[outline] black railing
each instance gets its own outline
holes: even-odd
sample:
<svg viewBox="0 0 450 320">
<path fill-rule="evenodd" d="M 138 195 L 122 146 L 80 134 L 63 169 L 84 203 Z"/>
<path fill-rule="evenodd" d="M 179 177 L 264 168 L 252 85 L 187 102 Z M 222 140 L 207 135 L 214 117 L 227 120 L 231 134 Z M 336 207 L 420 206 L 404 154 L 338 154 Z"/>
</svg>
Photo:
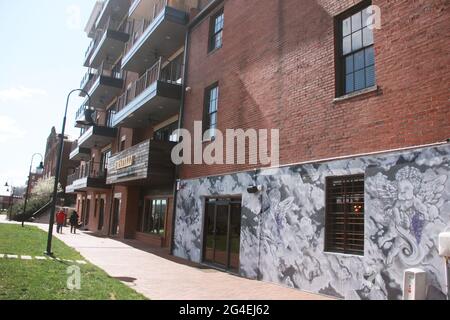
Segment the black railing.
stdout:
<svg viewBox="0 0 450 320">
<path fill-rule="evenodd" d="M 87 178 L 100 179 L 106 178 L 106 174 L 107 172 L 100 162 L 89 161 L 82 165 L 76 168 L 74 173 L 68 177 L 67 181 L 67 185 L 72 185 L 75 181 Z"/>
<path fill-rule="evenodd" d="M 78 120 L 86 119 L 85 118 L 87 114 L 85 113 L 88 111 L 90 111 L 92 114 L 92 118 L 95 119 L 94 116 L 95 110 L 84 104 L 77 110 L 75 119 Z"/>
</svg>

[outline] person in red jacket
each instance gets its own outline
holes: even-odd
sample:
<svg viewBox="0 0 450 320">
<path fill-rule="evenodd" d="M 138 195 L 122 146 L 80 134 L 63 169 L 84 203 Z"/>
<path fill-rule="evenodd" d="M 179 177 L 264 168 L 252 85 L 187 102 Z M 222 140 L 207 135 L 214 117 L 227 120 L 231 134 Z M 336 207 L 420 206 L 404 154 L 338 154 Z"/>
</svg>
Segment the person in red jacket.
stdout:
<svg viewBox="0 0 450 320">
<path fill-rule="evenodd" d="M 66 216 L 64 211 L 62 210 L 60 210 L 56 215 L 57 229 L 57 233 L 58 233 L 62 234 L 64 223 L 65 225 Z"/>
</svg>

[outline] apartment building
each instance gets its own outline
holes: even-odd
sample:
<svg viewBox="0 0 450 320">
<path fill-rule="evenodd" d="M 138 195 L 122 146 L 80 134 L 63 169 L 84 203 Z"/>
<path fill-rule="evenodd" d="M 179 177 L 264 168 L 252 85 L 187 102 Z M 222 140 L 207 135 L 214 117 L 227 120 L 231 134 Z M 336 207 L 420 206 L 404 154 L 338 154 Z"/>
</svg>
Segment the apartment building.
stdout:
<svg viewBox="0 0 450 320">
<path fill-rule="evenodd" d="M 437 251 L 438 235 L 450 226 L 450 146 L 446 141 L 450 137 L 449 74 L 448 70 L 450 45 L 446 38 L 449 22 L 449 5 L 441 1 L 394 1 L 314 0 L 252 1 L 225 0 L 214 1 L 189 25 L 182 127 L 194 134 L 196 121 L 202 121 L 203 133 L 211 129 L 201 142 L 203 151 L 214 146 L 226 129 L 279 129 L 280 166 L 272 167 L 262 163 L 250 164 L 256 153 L 247 152 L 245 164 L 181 165 L 178 179 L 173 254 L 179 257 L 206 264 L 252 279 L 258 279 L 308 291 L 348 299 L 401 299 L 404 270 L 415 267 L 427 270 L 428 298 L 443 298 L 446 286 L 444 264 Z"/>
<path fill-rule="evenodd" d="M 60 134 L 57 134 L 55 127 L 52 128 L 46 142 L 46 149 L 44 157 L 44 169 L 41 177 L 33 177 L 36 181 L 42 178 L 47 179 L 56 176 L 56 171 L 57 161 L 59 149 L 59 142 Z M 67 179 L 68 175 L 72 174 L 77 164 L 76 162 L 70 160 L 69 157 L 71 150 L 73 141 L 71 141 L 66 135 L 64 138 L 63 150 L 63 154 L 61 167 L 61 171 L 59 179 L 62 188 L 64 189 L 67 184 Z"/>
<path fill-rule="evenodd" d="M 178 127 L 182 90 L 182 77 L 185 39 L 187 24 L 193 15 L 205 5 L 207 1 L 144 0 L 128 1 L 111 0 L 97 2 L 85 30 L 92 41 L 85 55 L 84 65 L 88 71 L 81 84 L 82 91 L 80 95 L 87 98 L 76 114 L 76 127 L 80 128 L 81 135 L 74 145 L 70 158 L 80 163 L 76 171 L 70 178 L 66 192 L 77 194 L 77 208 L 86 229 L 102 234 L 120 238 L 136 239 L 150 246 L 170 247 L 172 238 L 173 192 L 175 177 L 175 167 L 171 160 L 171 151 L 177 140 L 173 133 Z"/>
<path fill-rule="evenodd" d="M 302 0 L 120 1 L 110 0 L 96 4 L 85 30 L 93 42 L 87 50 L 84 65 L 89 70 L 81 85 L 89 95 L 77 114 L 76 125 L 82 132 L 69 157 L 80 164 L 65 190 L 77 195 L 77 208 L 87 229 L 109 236 L 138 240 L 149 246 L 169 247 L 174 255 L 248 278 L 268 281 L 303 290 L 348 299 L 400 299 L 404 269 L 418 267 L 428 271 L 428 298 L 442 298 L 446 288 L 443 263 L 437 252 L 438 234 L 450 225 L 450 147 L 447 142 L 450 135 L 448 52 L 449 45 L 445 38 L 449 26 L 448 5 L 442 2 Z M 279 167 L 263 163 L 255 151 L 247 151 L 244 163 L 185 164 L 175 167 L 170 153 L 178 139 L 173 130 L 181 127 L 195 136 L 196 122 L 201 122 L 200 152 L 213 148 L 227 129 L 273 129 L 279 132 Z M 269 142 L 268 152 L 273 154 L 274 150 Z"/>
</svg>

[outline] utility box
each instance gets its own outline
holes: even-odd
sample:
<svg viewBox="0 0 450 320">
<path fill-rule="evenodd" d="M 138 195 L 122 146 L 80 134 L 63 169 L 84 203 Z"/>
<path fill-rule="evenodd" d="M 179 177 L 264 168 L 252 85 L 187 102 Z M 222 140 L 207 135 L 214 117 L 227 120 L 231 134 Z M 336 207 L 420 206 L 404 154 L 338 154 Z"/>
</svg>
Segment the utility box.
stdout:
<svg viewBox="0 0 450 320">
<path fill-rule="evenodd" d="M 439 234 L 439 255 L 443 257 L 450 257 L 450 232 L 444 232 Z"/>
<path fill-rule="evenodd" d="M 426 284 L 426 273 L 424 270 L 415 268 L 405 270 L 404 274 L 403 295 L 403 300 L 425 300 L 426 298 L 427 285 Z"/>
</svg>

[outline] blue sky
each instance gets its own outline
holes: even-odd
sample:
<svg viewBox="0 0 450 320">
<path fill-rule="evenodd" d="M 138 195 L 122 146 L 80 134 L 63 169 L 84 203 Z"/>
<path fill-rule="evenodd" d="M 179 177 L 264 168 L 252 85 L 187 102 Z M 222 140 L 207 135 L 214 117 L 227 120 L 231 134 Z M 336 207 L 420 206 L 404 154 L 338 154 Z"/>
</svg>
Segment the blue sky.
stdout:
<svg viewBox="0 0 450 320">
<path fill-rule="evenodd" d="M 78 87 L 82 78 L 86 71 L 82 66 L 85 51 L 90 42 L 83 30 L 95 2 L 94 0 L 0 0 L 0 36 L 2 40 L 0 66 L 0 193 L 6 181 L 16 186 L 25 184 L 27 174 L 32 154 L 37 152 L 45 154 L 46 140 L 53 125 L 59 133 L 61 129 L 66 97 L 70 90 Z M 67 133 L 72 137 L 77 137 L 80 132 L 73 127 L 75 113 L 83 100 L 74 94 L 68 112 Z M 34 167 L 38 165 L 40 157 L 36 157 Z"/>
</svg>

